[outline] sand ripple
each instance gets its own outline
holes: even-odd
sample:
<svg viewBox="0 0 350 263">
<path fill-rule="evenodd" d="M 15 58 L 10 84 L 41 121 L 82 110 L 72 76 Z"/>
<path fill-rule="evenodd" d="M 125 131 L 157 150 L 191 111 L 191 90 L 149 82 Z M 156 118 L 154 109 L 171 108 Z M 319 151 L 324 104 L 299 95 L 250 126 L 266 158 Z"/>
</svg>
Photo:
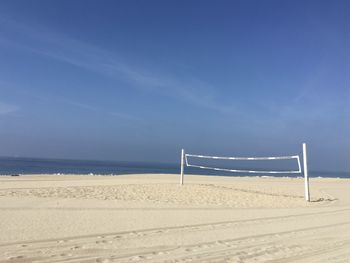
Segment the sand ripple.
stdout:
<svg viewBox="0 0 350 263">
<path fill-rule="evenodd" d="M 280 193 L 256 191 L 249 189 L 240 189 L 209 184 L 189 184 L 181 186 L 174 184 L 121 184 L 110 186 L 88 186 L 66 187 L 50 187 L 40 188 L 1 190 L 0 196 L 12 196 L 17 197 L 28 196 L 46 198 L 68 198 L 89 199 L 151 202 L 161 204 L 171 204 L 191 206 L 191 205 L 198 206 L 198 205 L 228 207 L 290 207 L 305 206 L 306 204 L 302 196 L 290 195 L 287 193 Z"/>
</svg>

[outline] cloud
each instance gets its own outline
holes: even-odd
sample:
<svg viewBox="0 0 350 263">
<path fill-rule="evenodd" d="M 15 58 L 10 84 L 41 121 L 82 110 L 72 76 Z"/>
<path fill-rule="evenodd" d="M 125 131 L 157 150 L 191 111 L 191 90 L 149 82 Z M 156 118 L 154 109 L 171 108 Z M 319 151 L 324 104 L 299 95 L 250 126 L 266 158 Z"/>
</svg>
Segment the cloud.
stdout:
<svg viewBox="0 0 350 263">
<path fill-rule="evenodd" d="M 91 105 L 70 99 L 62 97 L 55 96 L 53 97 L 48 97 L 43 95 L 33 94 L 22 90 L 21 94 L 34 99 L 40 101 L 44 103 L 50 103 L 54 102 L 58 104 L 63 104 L 77 108 L 83 109 L 91 112 L 95 112 L 99 114 L 107 115 L 130 121 L 141 121 L 143 120 L 135 116 L 121 112 L 111 111 L 107 110 Z"/>
<path fill-rule="evenodd" d="M 14 105 L 1 102 L 0 103 L 0 115 L 4 115 L 12 113 L 18 111 L 20 108 L 18 106 Z"/>
<path fill-rule="evenodd" d="M 70 105 L 79 108 L 94 112 L 101 113 L 122 119 L 134 121 L 140 121 L 142 120 L 134 116 L 127 114 L 113 111 L 109 111 L 103 110 L 94 106 L 78 102 L 67 99 L 62 98 L 60 99 L 55 99 L 57 100 L 68 105 Z"/>
<path fill-rule="evenodd" d="M 6 39 L 4 33 L 0 38 L 1 42 L 9 42 L 12 46 L 62 62 L 70 64 L 119 81 L 124 81 L 133 84 L 132 86 L 147 92 L 156 93 L 167 97 L 171 97 L 190 105 L 208 109 L 220 113 L 227 114 L 231 114 L 235 112 L 231 106 L 224 105 L 220 102 L 214 87 L 194 77 L 181 76 L 181 81 L 178 77 L 173 77 L 155 72 L 156 70 L 151 71 L 147 70 L 143 67 L 132 65 L 119 57 L 114 53 L 66 36 L 57 34 L 44 28 L 30 26 L 4 17 L 1 22 L 11 32 Z M 20 33 L 13 36 L 13 32 Z M 18 38 L 21 34 L 21 39 Z"/>
</svg>

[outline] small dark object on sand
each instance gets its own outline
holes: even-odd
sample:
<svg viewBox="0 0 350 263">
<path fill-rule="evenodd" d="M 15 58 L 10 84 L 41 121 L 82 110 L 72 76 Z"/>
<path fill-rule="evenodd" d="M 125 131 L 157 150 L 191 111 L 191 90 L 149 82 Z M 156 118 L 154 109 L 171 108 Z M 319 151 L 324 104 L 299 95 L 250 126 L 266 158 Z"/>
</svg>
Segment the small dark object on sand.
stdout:
<svg viewBox="0 0 350 263">
<path fill-rule="evenodd" d="M 10 176 L 21 176 L 18 174 L 13 174 Z"/>
</svg>

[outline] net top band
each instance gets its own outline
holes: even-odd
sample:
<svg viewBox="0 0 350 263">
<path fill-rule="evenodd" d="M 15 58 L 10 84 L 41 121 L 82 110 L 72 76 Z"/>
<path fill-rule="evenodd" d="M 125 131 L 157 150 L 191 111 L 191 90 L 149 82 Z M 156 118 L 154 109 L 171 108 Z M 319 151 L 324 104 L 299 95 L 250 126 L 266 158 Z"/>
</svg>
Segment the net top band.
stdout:
<svg viewBox="0 0 350 263">
<path fill-rule="evenodd" d="M 192 157 L 208 159 L 212 159 L 231 160 L 278 160 L 295 159 L 299 159 L 299 157 L 298 155 L 288 156 L 284 156 L 266 157 L 234 157 L 216 156 L 197 155 L 191 154 L 185 154 L 186 157 Z"/>
</svg>

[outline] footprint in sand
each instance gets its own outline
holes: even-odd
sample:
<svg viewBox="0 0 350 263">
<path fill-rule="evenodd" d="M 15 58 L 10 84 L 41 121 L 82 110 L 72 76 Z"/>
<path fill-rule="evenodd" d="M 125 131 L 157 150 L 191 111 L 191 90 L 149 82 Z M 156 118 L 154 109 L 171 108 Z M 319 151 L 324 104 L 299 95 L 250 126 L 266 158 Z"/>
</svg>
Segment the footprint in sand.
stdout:
<svg viewBox="0 0 350 263">
<path fill-rule="evenodd" d="M 25 244 L 21 244 L 19 245 L 17 246 L 19 247 L 23 247 L 21 248 L 27 247 L 29 246 Z"/>
<path fill-rule="evenodd" d="M 102 241 L 97 241 L 94 243 L 99 244 L 105 244 L 109 242 L 105 240 L 100 240 Z"/>
<path fill-rule="evenodd" d="M 63 253 L 59 255 L 62 257 L 67 257 L 68 256 L 69 257 L 73 255 L 69 253 L 68 254 L 64 253 Z"/>
<path fill-rule="evenodd" d="M 95 262 L 98 263 L 107 263 L 112 262 L 108 259 L 102 258 L 97 258 Z"/>
<path fill-rule="evenodd" d="M 82 248 L 79 246 L 74 246 L 69 249 L 71 250 L 76 250 Z"/>
<path fill-rule="evenodd" d="M 14 260 L 23 259 L 26 257 L 19 255 L 21 256 L 12 257 L 7 258 L 10 260 Z"/>
<path fill-rule="evenodd" d="M 130 258 L 130 260 L 135 261 L 137 261 L 145 259 L 145 257 L 144 256 L 136 255 L 138 256 L 134 256 Z"/>
</svg>

